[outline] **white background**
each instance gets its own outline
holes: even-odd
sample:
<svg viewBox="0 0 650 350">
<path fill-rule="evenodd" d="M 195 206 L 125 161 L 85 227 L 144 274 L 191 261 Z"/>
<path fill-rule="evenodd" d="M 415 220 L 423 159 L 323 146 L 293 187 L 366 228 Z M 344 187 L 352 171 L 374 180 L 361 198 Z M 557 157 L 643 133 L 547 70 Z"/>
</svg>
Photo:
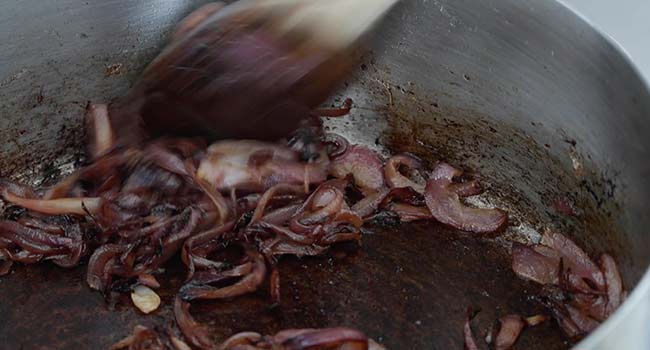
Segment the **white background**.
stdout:
<svg viewBox="0 0 650 350">
<path fill-rule="evenodd" d="M 622 46 L 645 77 L 646 82 L 650 83 L 650 0 L 561 0 L 592 23 L 596 27 L 611 37 Z"/>
</svg>

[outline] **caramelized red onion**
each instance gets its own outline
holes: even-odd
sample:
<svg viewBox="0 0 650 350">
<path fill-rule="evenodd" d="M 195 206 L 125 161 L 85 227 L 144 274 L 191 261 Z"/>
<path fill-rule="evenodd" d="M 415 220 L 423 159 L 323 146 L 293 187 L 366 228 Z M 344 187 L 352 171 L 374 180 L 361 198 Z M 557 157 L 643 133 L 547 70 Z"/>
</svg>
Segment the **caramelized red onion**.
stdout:
<svg viewBox="0 0 650 350">
<path fill-rule="evenodd" d="M 219 190 L 227 190 L 234 189 L 250 191 L 259 191 L 277 184 L 283 183 L 290 184 L 315 183 L 322 182 L 325 178 L 325 169 L 316 165 L 304 164 L 300 163 L 297 154 L 288 148 L 272 144 L 254 141 L 222 141 L 211 145 L 208 149 L 206 158 L 202 160 L 197 173 L 198 177 L 206 181 Z"/>
<path fill-rule="evenodd" d="M 135 282 L 155 289 L 160 285 L 155 277 L 172 257 L 179 254 L 189 274 L 174 303 L 174 315 L 186 342 L 169 331 L 137 327 L 133 336 L 118 344 L 122 347 L 187 350 L 190 346 L 202 349 L 217 349 L 207 330 L 190 316 L 190 301 L 198 299 L 225 299 L 253 292 L 268 279 L 272 301 L 279 302 L 281 272 L 276 262 L 281 255 L 310 256 L 323 254 L 331 245 L 346 241 L 360 242 L 363 222 L 383 213 L 398 216 L 402 222 L 433 219 L 461 230 L 480 233 L 499 232 L 506 224 L 507 214 L 500 210 L 467 207 L 460 199 L 482 193 L 482 186 L 475 180 L 459 180 L 462 172 L 444 163 L 438 164 L 427 181 L 421 177 L 427 173 L 418 159 L 410 155 L 396 155 L 384 163 L 380 155 L 364 146 L 352 145 L 336 134 L 317 141 L 323 130 L 312 130 L 296 146 L 250 141 L 220 141 L 207 148 L 199 141 L 184 139 L 160 139 L 129 148 L 113 150 L 115 140 L 105 106 L 91 106 L 89 112 L 92 139 L 89 148 L 93 161 L 44 193 L 23 186 L 0 181 L 0 193 L 7 202 L 28 210 L 17 218 L 0 222 L 0 275 L 8 273 L 14 262 L 29 263 L 51 260 L 62 267 L 73 267 L 89 255 L 87 281 L 90 287 L 107 293 L 131 288 Z M 568 335 L 576 338 L 594 329 L 622 303 L 625 294 L 615 261 L 604 254 L 596 265 L 576 244 L 560 234 L 546 233 L 538 245 L 513 244 L 513 270 L 519 276 L 556 289 L 559 295 L 548 302 L 551 312 Z M 219 349 L 248 350 L 383 349 L 358 331 L 345 328 L 286 330 L 270 337 L 248 332 L 236 335 L 220 345 Z M 493 341 L 498 350 L 512 347 L 524 326 L 543 322 L 543 316 L 526 319 L 511 314 L 501 319 L 501 329 Z M 466 349 L 477 349 L 468 318 L 464 330 Z M 48 220 L 63 215 L 71 221 L 61 225 Z M 349 111 L 348 105 L 343 110 L 318 112 L 330 115 Z M 241 248 L 237 259 L 227 249 Z"/>
<path fill-rule="evenodd" d="M 327 147 L 327 154 L 331 159 L 335 159 L 346 153 L 349 146 L 349 142 L 343 137 L 337 134 L 329 133 L 325 135 L 325 140 L 324 142 Z"/>
<path fill-rule="evenodd" d="M 348 147 L 345 153 L 333 161 L 330 166 L 330 173 L 337 178 L 344 178 L 351 175 L 356 185 L 365 193 L 371 193 L 380 190 L 384 185 L 383 163 L 379 156 L 375 152 L 364 146 L 358 145 L 353 145 Z"/>
<path fill-rule="evenodd" d="M 591 260 L 588 255 L 571 240 L 560 233 L 546 232 L 542 237 L 540 244 L 529 246 L 517 243 L 513 244 L 512 252 L 513 256 L 513 270 L 519 277 L 532 280 L 546 286 L 548 293 L 546 303 L 554 317 L 566 335 L 573 340 L 577 340 L 594 329 L 615 311 L 622 301 L 623 289 L 622 282 L 614 259 L 606 254 L 601 255 L 598 265 Z"/>
<path fill-rule="evenodd" d="M 605 279 L 607 291 L 607 304 L 605 314 L 607 318 L 610 315 L 620 306 L 623 301 L 623 295 L 624 293 L 622 281 L 617 265 L 614 259 L 607 254 L 603 254 L 600 258 L 599 265 Z"/>
<path fill-rule="evenodd" d="M 370 340 L 361 332 L 347 328 L 326 328 L 324 329 L 291 329 L 282 331 L 273 336 L 262 336 L 258 333 L 248 332 L 241 333 L 233 336 L 220 345 L 220 349 L 227 350 L 273 350 L 277 349 L 290 350 L 315 350 L 319 349 L 336 350 L 379 350 L 384 348 L 375 342 Z"/>
<path fill-rule="evenodd" d="M 512 269 L 519 277 L 531 280 L 541 284 L 555 284 L 559 283 L 560 265 L 561 256 L 558 252 L 551 248 L 539 245 L 535 246 L 528 246 L 520 243 L 514 242 L 512 248 Z"/>
<path fill-rule="evenodd" d="M 518 315 L 507 315 L 499 319 L 500 327 L 499 331 L 497 334 L 494 342 L 496 350 L 507 350 L 512 348 L 525 326 L 524 320 Z"/>
<path fill-rule="evenodd" d="M 84 215 L 89 214 L 93 215 L 98 213 L 102 209 L 103 201 L 101 198 L 67 198 L 47 200 L 43 199 L 30 199 L 17 196 L 10 192 L 5 191 L 2 195 L 5 200 L 11 203 L 35 212 L 51 215 L 62 215 L 69 214 Z"/>
<path fill-rule="evenodd" d="M 190 304 L 181 300 L 181 298 L 177 297 L 174 302 L 174 313 L 177 325 L 185 338 L 191 345 L 201 349 L 214 349 L 216 346 L 209 335 L 208 328 L 194 320 L 190 313 Z"/>
<path fill-rule="evenodd" d="M 409 187 L 411 188 L 419 193 L 423 193 L 425 189 L 425 184 L 416 182 L 415 181 L 402 174 L 402 168 L 407 168 L 404 170 L 408 172 L 411 171 L 420 170 L 422 167 L 421 161 L 413 156 L 406 154 L 398 155 L 392 157 L 387 161 L 384 169 L 385 173 L 386 181 L 391 188 L 404 188 Z"/>
<path fill-rule="evenodd" d="M 425 195 L 426 203 L 434 218 L 442 223 L 464 231 L 479 233 L 491 233 L 501 230 L 505 225 L 507 221 L 507 214 L 503 211 L 499 209 L 494 209 L 472 208 L 467 206 L 460 202 L 459 195 L 450 188 L 453 183 L 453 178 L 462 175 L 461 171 L 450 166 L 444 163 L 440 163 L 436 167 L 427 183 L 425 190 Z"/>
<path fill-rule="evenodd" d="M 562 255 L 564 267 L 569 270 L 574 274 L 584 279 L 588 280 L 595 285 L 598 290 L 605 291 L 605 283 L 603 275 L 596 264 L 592 261 L 586 253 L 572 241 L 563 235 L 555 232 L 546 232 L 542 237 L 541 244 L 554 249 Z"/>
<path fill-rule="evenodd" d="M 429 208 L 416 206 L 400 203 L 394 203 L 387 207 L 391 211 L 395 213 L 399 216 L 401 222 L 407 222 L 432 219 L 433 217 Z"/>
<path fill-rule="evenodd" d="M 471 327 L 471 320 L 475 317 L 475 313 L 468 309 L 467 313 L 467 317 L 465 321 L 463 329 L 464 339 L 464 350 L 477 350 L 479 349 L 474 337 Z"/>
<path fill-rule="evenodd" d="M 183 300 L 206 299 L 220 299 L 233 297 L 248 293 L 255 291 L 264 280 L 266 275 L 266 267 L 264 259 L 258 252 L 249 249 L 246 253 L 248 258 L 253 264 L 253 269 L 234 284 L 223 287 L 214 287 L 207 285 L 186 284 L 180 291 L 180 296 Z"/>
</svg>

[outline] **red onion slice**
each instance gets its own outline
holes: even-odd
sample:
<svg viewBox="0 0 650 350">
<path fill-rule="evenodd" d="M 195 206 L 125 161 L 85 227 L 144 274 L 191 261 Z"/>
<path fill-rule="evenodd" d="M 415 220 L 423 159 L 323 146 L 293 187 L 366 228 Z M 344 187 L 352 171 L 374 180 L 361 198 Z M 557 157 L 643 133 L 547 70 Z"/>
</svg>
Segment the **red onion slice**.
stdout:
<svg viewBox="0 0 650 350">
<path fill-rule="evenodd" d="M 391 211 L 397 214 L 402 222 L 409 222 L 423 220 L 428 220 L 433 218 L 430 210 L 426 207 L 420 207 L 407 204 L 397 203 L 393 203 L 387 208 Z"/>
<path fill-rule="evenodd" d="M 401 168 L 406 168 L 410 171 L 423 168 L 422 167 L 421 161 L 413 156 L 406 154 L 398 155 L 392 157 L 387 161 L 384 169 L 385 173 L 386 181 L 391 188 L 404 188 L 409 187 L 418 192 L 419 193 L 423 193 L 425 189 L 425 185 L 414 181 L 410 179 L 401 173 Z"/>
<path fill-rule="evenodd" d="M 337 178 L 344 178 L 352 174 L 355 184 L 365 192 L 374 192 L 380 190 L 384 185 L 383 163 L 377 153 L 364 146 L 356 145 L 348 147 L 347 151 L 341 156 L 330 163 L 330 173 Z"/>
<path fill-rule="evenodd" d="M 425 201 L 434 218 L 442 223 L 464 231 L 479 233 L 490 233 L 498 231 L 504 227 L 507 221 L 507 214 L 503 211 L 499 209 L 492 209 L 474 208 L 468 207 L 461 203 L 458 195 L 449 188 L 452 183 L 453 177 L 460 176 L 462 172 L 445 163 L 441 163 L 436 166 L 430 179 L 427 183 L 425 190 Z"/>
<path fill-rule="evenodd" d="M 368 338 L 362 333 L 353 329 L 343 328 L 331 328 L 327 329 L 321 329 L 305 332 L 286 339 L 287 331 L 284 334 L 280 333 L 275 337 L 277 343 L 282 345 L 283 349 L 290 350 L 330 349 L 337 350 L 367 350 L 368 346 Z"/>
<path fill-rule="evenodd" d="M 211 339 L 207 327 L 194 320 L 190 313 L 190 304 L 182 301 L 181 298 L 177 297 L 174 303 L 174 313 L 176 321 L 183 335 L 188 341 L 192 345 L 201 349 L 214 349 L 215 345 Z"/>
<path fill-rule="evenodd" d="M 235 284 L 219 288 L 205 285 L 201 286 L 195 286 L 188 284 L 181 288 L 180 294 L 182 298 L 186 300 L 203 299 L 220 299 L 238 296 L 255 291 L 264 280 L 266 273 L 266 266 L 263 257 L 255 251 L 248 250 L 247 255 L 254 265 L 254 269 Z"/>
<path fill-rule="evenodd" d="M 511 349 L 514 344 L 518 338 L 521 332 L 525 326 L 524 320 L 518 315 L 506 315 L 500 319 L 500 329 L 495 339 L 495 350 L 506 350 Z"/>
<path fill-rule="evenodd" d="M 94 215 L 100 211 L 104 202 L 101 198 L 65 198 L 48 200 L 38 199 L 31 199 L 19 197 L 7 191 L 2 194 L 5 200 L 11 203 L 32 211 L 50 215 L 64 215 L 68 214 L 83 215 L 91 214 Z"/>
<path fill-rule="evenodd" d="M 477 314 L 471 311 L 473 310 L 469 309 L 467 311 L 467 317 L 465 321 L 463 329 L 464 339 L 464 350 L 479 350 L 475 340 L 471 327 L 471 321 L 475 316 Z"/>
<path fill-rule="evenodd" d="M 606 316 L 610 315 L 620 306 L 623 301 L 623 286 L 621 277 L 615 260 L 609 254 L 603 254 L 600 258 L 599 264 L 605 279 L 607 290 L 607 298 L 608 300 L 606 310 Z"/>
<path fill-rule="evenodd" d="M 552 248 L 558 251 L 562 256 L 564 267 L 566 269 L 570 269 L 571 273 L 583 278 L 587 279 L 597 286 L 598 290 L 605 291 L 606 287 L 604 278 L 602 273 L 598 267 L 589 257 L 586 253 L 571 240 L 562 234 L 551 232 L 546 232 L 542 235 L 541 244 Z"/>
<path fill-rule="evenodd" d="M 512 269 L 521 278 L 531 280 L 541 284 L 556 284 L 559 282 L 560 262 L 561 257 L 558 252 L 549 247 L 541 246 L 529 246 L 514 242 L 512 248 Z"/>
</svg>

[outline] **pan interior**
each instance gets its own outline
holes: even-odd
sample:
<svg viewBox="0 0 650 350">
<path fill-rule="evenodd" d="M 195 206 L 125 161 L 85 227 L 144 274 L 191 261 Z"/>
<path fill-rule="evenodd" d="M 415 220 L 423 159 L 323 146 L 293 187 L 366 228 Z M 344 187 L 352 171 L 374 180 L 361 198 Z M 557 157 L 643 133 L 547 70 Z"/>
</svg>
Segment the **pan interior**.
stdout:
<svg viewBox="0 0 650 350">
<path fill-rule="evenodd" d="M 282 302 L 273 306 L 266 287 L 253 294 L 227 301 L 196 303 L 192 310 L 198 319 L 209 325 L 216 339 L 222 339 L 237 332 L 251 330 L 269 334 L 288 328 L 348 326 L 363 330 L 371 337 L 393 349 L 462 348 L 462 331 L 467 307 L 482 309 L 476 321 L 477 337 L 484 337 L 499 317 L 512 313 L 531 315 L 545 312 L 535 297 L 540 287 L 516 278 L 510 267 L 509 247 L 510 241 L 535 242 L 544 228 L 571 229 L 582 223 L 555 213 L 551 207 L 539 206 L 538 202 L 562 197 L 557 186 L 564 185 L 559 179 L 553 188 L 531 194 L 522 191 L 522 184 L 510 182 L 512 174 L 524 171 L 525 163 L 496 177 L 492 172 L 513 166 L 509 157 L 523 157 L 522 151 L 541 167 L 558 171 L 560 175 L 548 174 L 548 179 L 567 175 L 553 156 L 512 127 L 490 123 L 486 117 L 465 115 L 466 111 L 444 110 L 439 107 L 423 108 L 414 93 L 382 79 L 381 69 L 369 61 L 363 64 L 367 71 L 353 77 L 328 104 L 335 106 L 345 98 L 354 99 L 354 108 L 348 117 L 326 119 L 326 131 L 342 134 L 352 142 L 366 145 L 385 155 L 403 152 L 414 153 L 430 165 L 441 159 L 461 167 L 481 180 L 488 190 L 471 204 L 506 208 L 511 216 L 511 225 L 499 237 L 486 237 L 457 231 L 432 222 L 401 224 L 377 221 L 365 228 L 362 245 L 338 245 L 321 258 L 283 258 L 280 262 Z M 135 325 L 165 325 L 173 318 L 171 307 L 174 295 L 184 279 L 181 261 L 173 261 L 167 267 L 166 280 L 160 293 L 164 306 L 152 316 L 144 316 L 135 311 L 126 296 L 114 307 L 108 305 L 100 294 L 92 291 L 85 285 L 85 267 L 65 271 L 50 264 L 21 267 L 0 282 L 0 295 L 7 300 L 18 298 L 24 308 L 16 308 L 7 302 L 0 305 L 4 326 L 0 327 L 0 333 L 10 347 L 44 348 L 78 348 L 83 347 L 106 348 L 128 334 Z M 568 345 L 554 322 L 547 322 L 523 333 L 518 345 L 530 349 L 565 349 Z M 20 173 L 20 178 L 36 185 L 52 183 L 77 165 L 66 158 L 81 153 L 82 147 L 57 159 L 58 163 L 42 173 Z M 531 182 L 539 178 L 533 167 L 527 176 Z M 530 143 L 525 152 L 518 146 L 523 142 Z"/>
<path fill-rule="evenodd" d="M 537 286 L 517 279 L 510 270 L 509 241 L 535 241 L 546 228 L 566 233 L 593 256 L 606 251 L 617 258 L 628 290 L 638 282 L 650 261 L 650 237 L 643 230 L 650 222 L 645 212 L 650 185 L 641 175 L 650 173 L 646 135 L 650 134 L 650 98 L 638 76 L 616 49 L 585 24 L 553 1 L 515 0 L 477 2 L 472 0 L 403 1 L 387 20 L 374 50 L 329 104 L 336 105 L 348 96 L 355 101 L 351 116 L 327 121 L 328 129 L 387 154 L 411 152 L 431 164 L 442 159 L 476 176 L 489 188 L 472 204 L 503 207 L 509 211 L 512 225 L 499 238 L 479 237 L 451 230 L 434 223 L 368 227 L 361 246 L 338 246 L 322 258 L 284 259 L 281 264 L 282 304 L 273 307 L 264 288 L 252 295 L 230 301 L 196 304 L 195 315 L 211 327 L 217 339 L 245 329 L 268 333 L 290 327 L 319 327 L 343 325 L 359 328 L 392 349 L 461 349 L 465 307 L 481 307 L 477 322 L 477 337 L 483 337 L 496 318 L 512 312 L 531 315 L 542 311 L 534 299 Z M 51 184 L 80 165 L 83 159 L 83 111 L 87 101 L 108 101 L 123 94 L 160 47 L 174 22 L 204 1 L 116 1 L 109 11 L 104 0 L 44 2 L 29 0 L 19 7 L 9 2 L 0 4 L 0 43 L 11 43 L 1 51 L 0 80 L 0 127 L 5 141 L 0 146 L 0 175 L 38 186 Z M 18 268 L 0 281 L 0 299 L 11 302 L 0 303 L 0 341 L 8 348 L 50 349 L 105 348 L 128 334 L 135 324 L 166 324 L 171 319 L 170 302 L 183 277 L 178 262 L 172 262 L 162 295 L 164 307 L 152 317 L 138 314 L 126 298 L 112 310 L 100 295 L 85 286 L 85 267 L 65 271 L 48 263 Z M 516 346 L 531 349 L 567 348 L 553 321 L 525 331 Z M 560 199 L 572 203 L 578 216 L 560 215 L 553 205 Z M 10 39 L 19 30 L 24 40 Z"/>
</svg>

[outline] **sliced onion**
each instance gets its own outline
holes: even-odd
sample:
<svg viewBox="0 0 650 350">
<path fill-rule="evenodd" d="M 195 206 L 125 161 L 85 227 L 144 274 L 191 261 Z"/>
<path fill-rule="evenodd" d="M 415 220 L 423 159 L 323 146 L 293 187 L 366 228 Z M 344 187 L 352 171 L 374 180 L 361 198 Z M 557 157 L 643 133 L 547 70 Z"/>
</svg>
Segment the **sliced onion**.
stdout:
<svg viewBox="0 0 650 350">
<path fill-rule="evenodd" d="M 397 214 L 402 222 L 409 222 L 423 220 L 428 220 L 433 218 L 430 210 L 426 207 L 420 207 L 407 204 L 397 203 L 393 203 L 387 208 L 391 211 Z"/>
<path fill-rule="evenodd" d="M 597 321 L 601 322 L 605 320 L 609 315 L 607 296 L 605 295 L 584 294 L 580 293 L 573 293 L 570 304 L 578 309 L 587 316 L 592 318 Z"/>
<path fill-rule="evenodd" d="M 263 254 L 270 257 L 274 256 L 289 255 L 294 255 L 298 257 L 309 256 L 316 256 L 322 254 L 327 250 L 327 247 L 314 244 L 307 245 L 299 243 L 282 238 L 278 238 L 265 241 L 260 248 Z"/>
<path fill-rule="evenodd" d="M 273 144 L 255 141 L 242 140 L 219 141 L 213 144 L 208 148 L 207 155 L 201 162 L 196 176 L 206 181 L 219 190 L 226 190 L 235 189 L 257 191 L 263 188 L 263 182 L 262 175 L 259 169 L 259 164 L 251 164 L 251 157 L 258 155 L 262 152 L 268 155 L 265 159 L 276 161 L 282 160 L 297 161 L 297 154 L 288 148 L 283 148 Z"/>
<path fill-rule="evenodd" d="M 220 349 L 235 349 L 239 346 L 253 345 L 263 339 L 262 335 L 258 333 L 252 332 L 243 332 L 234 335 L 229 338 L 220 345 Z"/>
<path fill-rule="evenodd" d="M 464 339 L 464 350 L 479 350 L 475 340 L 471 327 L 471 320 L 475 317 L 475 313 L 468 309 L 467 313 L 467 317 L 465 321 L 463 329 Z"/>
<path fill-rule="evenodd" d="M 434 218 L 442 223 L 464 231 L 479 233 L 491 233 L 501 230 L 505 225 L 507 221 L 507 214 L 503 211 L 499 209 L 492 209 L 474 208 L 468 207 L 461 203 L 458 194 L 448 188 L 452 183 L 453 177 L 460 176 L 462 172 L 445 163 L 441 163 L 436 166 L 430 179 L 427 183 L 425 190 L 425 201 Z"/>
<path fill-rule="evenodd" d="M 272 187 L 265 192 L 260 199 L 250 221 L 250 224 L 253 224 L 261 220 L 265 212 L 266 208 L 270 203 L 274 196 L 279 193 L 299 193 L 303 190 L 300 186 L 294 185 L 280 184 Z"/>
<path fill-rule="evenodd" d="M 587 334 L 593 331 L 599 326 L 599 322 L 591 318 L 580 310 L 570 305 L 564 305 L 571 319 L 578 328 L 583 334 Z"/>
<path fill-rule="evenodd" d="M 611 315 L 621 304 L 623 301 L 623 286 L 621 277 L 615 260 L 609 254 L 603 254 L 600 258 L 600 267 L 604 276 L 607 288 L 607 299 L 608 299 L 606 311 L 607 316 Z"/>
<path fill-rule="evenodd" d="M 386 181 L 391 188 L 404 188 L 409 187 L 418 192 L 419 193 L 423 193 L 425 189 L 425 185 L 414 181 L 403 175 L 400 171 L 400 167 L 406 167 L 409 171 L 422 168 L 421 161 L 413 156 L 406 154 L 398 155 L 392 157 L 388 160 L 384 169 L 385 173 Z"/>
<path fill-rule="evenodd" d="M 543 246 L 529 246 L 514 242 L 512 248 L 512 269 L 519 277 L 531 280 L 541 284 L 556 284 L 559 282 L 560 262 L 561 257 L 558 252 L 551 248 Z"/>
<path fill-rule="evenodd" d="M 224 287 L 218 288 L 206 285 L 196 286 L 189 284 L 184 286 L 181 290 L 181 295 L 185 300 L 204 299 L 220 299 L 238 296 L 255 291 L 264 280 L 266 273 L 266 266 L 263 257 L 255 251 L 250 250 L 246 252 L 248 256 L 254 264 L 253 271 L 234 284 Z"/>
<path fill-rule="evenodd" d="M 160 288 L 160 284 L 154 276 L 150 274 L 143 273 L 138 276 L 138 282 L 143 285 L 152 288 Z"/>
<path fill-rule="evenodd" d="M 7 191 L 6 190 L 3 194 L 4 199 L 11 203 L 32 211 L 50 215 L 64 215 L 68 214 L 85 215 L 90 214 L 95 215 L 100 211 L 103 205 L 103 200 L 100 198 L 67 198 L 47 200 L 22 198 L 15 195 Z"/>
<path fill-rule="evenodd" d="M 558 251 L 562 256 L 565 269 L 570 269 L 571 273 L 583 278 L 587 279 L 597 286 L 598 290 L 605 291 L 606 288 L 603 274 L 595 263 L 589 257 L 585 252 L 572 241 L 562 234 L 548 231 L 542 235 L 541 244 L 552 248 Z"/>
<path fill-rule="evenodd" d="M 224 197 L 206 181 L 202 179 L 197 177 L 195 181 L 208 197 L 212 202 L 217 213 L 217 223 L 221 224 L 225 222 L 230 212 L 228 205 Z"/>
<path fill-rule="evenodd" d="M 177 350 L 192 350 L 192 348 L 187 344 L 186 343 L 175 336 L 171 335 L 173 336 L 170 336 L 170 341 L 175 348 Z"/>
<path fill-rule="evenodd" d="M 518 315 L 506 315 L 500 319 L 500 329 L 495 339 L 495 350 L 506 350 L 511 349 L 514 344 L 525 326 L 524 320 Z"/>
<path fill-rule="evenodd" d="M 331 159 L 335 159 L 342 155 L 346 153 L 347 149 L 349 146 L 349 142 L 343 137 L 337 134 L 329 133 L 325 135 L 325 139 L 324 143 L 328 146 L 327 153 Z"/>
<path fill-rule="evenodd" d="M 465 182 L 459 183 L 454 183 L 450 185 L 450 190 L 456 193 L 460 197 L 468 197 L 478 195 L 483 192 L 483 188 L 477 180 L 473 180 Z"/>
<path fill-rule="evenodd" d="M 233 229 L 235 223 L 231 221 L 214 228 L 194 235 L 185 241 L 181 253 L 181 258 L 183 262 L 187 267 L 188 271 L 188 275 L 187 280 L 192 279 L 197 264 L 196 261 L 197 256 L 194 253 L 194 249 L 199 246 L 207 243 L 220 237 Z"/>
<path fill-rule="evenodd" d="M 110 276 L 106 270 L 106 266 L 112 259 L 126 251 L 127 247 L 123 245 L 111 244 L 106 244 L 95 250 L 88 263 L 87 274 L 86 281 L 91 288 L 101 291 L 105 290 L 106 287 L 110 280 Z"/>
<path fill-rule="evenodd" d="M 283 345 L 283 349 L 291 350 L 326 349 L 368 350 L 368 339 L 364 334 L 358 331 L 346 328 L 331 328 L 327 329 L 320 329 L 302 333 L 278 343 Z M 275 338 L 284 338 L 282 335 L 278 334 Z"/>
<path fill-rule="evenodd" d="M 192 345 L 201 349 L 214 349 L 215 345 L 211 339 L 207 327 L 194 320 L 189 311 L 190 304 L 182 301 L 178 296 L 174 303 L 174 313 L 177 324 L 183 335 L 188 341 Z"/>
<path fill-rule="evenodd" d="M 364 146 L 354 145 L 349 147 L 343 155 L 333 161 L 330 166 L 330 173 L 337 178 L 343 178 L 352 175 L 356 185 L 366 192 L 374 192 L 380 190 L 384 185 L 383 164 L 377 153 Z"/>
<path fill-rule="evenodd" d="M 67 197 L 72 189 L 79 179 L 80 175 L 80 172 L 76 172 L 62 180 L 58 183 L 45 192 L 43 199 L 45 200 L 58 199 Z"/>
</svg>

